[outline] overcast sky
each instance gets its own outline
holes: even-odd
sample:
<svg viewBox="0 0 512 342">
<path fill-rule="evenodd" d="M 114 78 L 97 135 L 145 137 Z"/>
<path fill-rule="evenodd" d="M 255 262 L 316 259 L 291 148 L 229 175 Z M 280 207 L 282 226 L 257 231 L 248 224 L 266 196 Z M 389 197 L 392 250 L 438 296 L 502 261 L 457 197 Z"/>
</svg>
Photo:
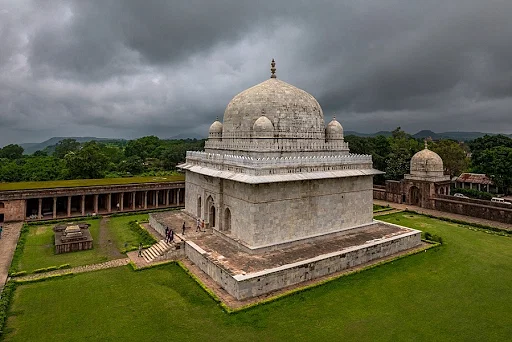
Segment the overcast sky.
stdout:
<svg viewBox="0 0 512 342">
<path fill-rule="evenodd" d="M 276 58 L 277 77 L 311 93 L 321 103 L 327 122 L 334 114 L 346 130 L 369 132 L 393 129 L 399 125 L 411 134 L 425 128 L 438 132 L 455 130 L 512 133 L 512 1 L 508 0 L 336 0 L 332 1 L 148 0 L 78 0 L 74 1 L 24 0 L 0 0 L 0 146 L 10 143 L 39 142 L 54 136 L 84 136 L 134 138 L 152 134 L 165 138 L 180 134 L 206 135 L 209 126 L 216 116 L 222 117 L 227 104 L 237 93 L 268 78 L 271 58 Z"/>
</svg>

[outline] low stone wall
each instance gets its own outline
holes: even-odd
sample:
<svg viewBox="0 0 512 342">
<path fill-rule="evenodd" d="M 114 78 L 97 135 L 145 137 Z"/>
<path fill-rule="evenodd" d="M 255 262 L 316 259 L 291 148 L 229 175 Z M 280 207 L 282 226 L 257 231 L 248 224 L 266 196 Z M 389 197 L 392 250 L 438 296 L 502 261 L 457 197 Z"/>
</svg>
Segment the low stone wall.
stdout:
<svg viewBox="0 0 512 342">
<path fill-rule="evenodd" d="M 512 207 L 504 204 L 494 203 L 491 206 L 489 201 L 476 200 L 470 199 L 456 198 L 452 196 L 439 196 L 434 199 L 435 209 L 440 211 L 463 215 L 511 224 L 512 224 Z M 486 202 L 485 206 L 479 202 Z"/>
<path fill-rule="evenodd" d="M 296 284 L 331 274 L 381 258 L 389 256 L 405 250 L 413 248 L 419 245 L 421 241 L 421 231 L 411 230 L 411 232 L 388 239 L 371 242 L 363 245 L 345 249 L 338 252 L 323 255 L 310 259 L 255 273 L 243 275 L 234 275 L 227 271 L 198 246 L 190 241 L 186 243 L 185 252 L 187 257 L 204 272 L 225 289 L 230 294 L 239 300 L 255 297 Z"/>
<path fill-rule="evenodd" d="M 210 258 L 207 252 L 191 241 L 187 241 L 185 245 L 185 253 L 186 257 L 221 286 L 230 294 L 239 299 L 238 293 L 239 291 L 237 282 L 229 272 L 217 264 L 216 260 Z"/>
<path fill-rule="evenodd" d="M 160 234 L 165 237 L 165 226 L 162 224 L 156 219 L 155 219 L 154 215 L 150 213 L 149 216 L 149 222 L 150 226 Z"/>
</svg>

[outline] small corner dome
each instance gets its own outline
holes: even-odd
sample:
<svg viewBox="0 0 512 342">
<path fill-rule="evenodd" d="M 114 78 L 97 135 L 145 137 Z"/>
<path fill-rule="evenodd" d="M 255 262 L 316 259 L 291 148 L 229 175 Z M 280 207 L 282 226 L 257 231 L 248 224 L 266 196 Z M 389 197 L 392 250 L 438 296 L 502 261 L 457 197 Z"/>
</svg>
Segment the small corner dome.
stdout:
<svg viewBox="0 0 512 342">
<path fill-rule="evenodd" d="M 339 122 L 334 118 L 329 123 L 326 128 L 326 134 L 333 135 L 339 134 L 343 134 L 343 128 Z"/>
<path fill-rule="evenodd" d="M 253 131 L 256 132 L 272 132 L 274 131 L 274 127 L 270 119 L 263 115 L 258 118 L 255 122 L 253 126 Z"/>
<path fill-rule="evenodd" d="M 222 123 L 220 121 L 216 120 L 217 121 L 213 122 L 209 129 L 209 133 L 222 133 L 223 127 Z"/>
<path fill-rule="evenodd" d="M 429 173 L 434 172 L 443 174 L 444 170 L 443 162 L 440 156 L 436 153 L 426 148 L 416 153 L 411 159 L 410 166 L 411 175 L 417 172 L 425 172 Z"/>
</svg>

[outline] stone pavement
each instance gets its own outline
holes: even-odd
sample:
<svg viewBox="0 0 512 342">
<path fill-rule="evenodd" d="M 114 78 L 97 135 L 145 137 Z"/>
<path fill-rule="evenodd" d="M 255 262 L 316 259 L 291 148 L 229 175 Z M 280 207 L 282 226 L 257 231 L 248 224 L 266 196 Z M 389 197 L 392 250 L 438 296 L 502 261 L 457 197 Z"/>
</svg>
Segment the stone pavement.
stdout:
<svg viewBox="0 0 512 342">
<path fill-rule="evenodd" d="M 89 272 L 99 270 L 124 266 L 128 264 L 130 260 L 129 258 L 123 258 L 102 263 L 89 265 L 80 266 L 72 268 L 58 270 L 42 273 L 32 274 L 24 276 L 16 277 L 15 280 L 20 281 L 35 280 L 49 277 L 51 276 L 64 274 L 69 273 L 75 273 L 73 274 Z"/>
<path fill-rule="evenodd" d="M 402 210 L 406 209 L 417 212 L 422 214 L 431 215 L 436 217 L 454 219 L 470 223 L 474 223 L 481 224 L 507 230 L 512 230 L 512 225 L 500 222 L 494 221 L 462 215 L 451 213 L 435 210 L 422 208 L 417 206 L 396 203 L 379 200 L 374 199 L 374 204 L 385 206 L 389 205 L 391 207 Z M 391 211 L 384 211 L 382 214 L 383 215 L 393 212 Z"/>
<path fill-rule="evenodd" d="M 2 235 L 0 241 L 0 293 L 3 288 L 8 277 L 8 272 L 12 259 L 19 237 L 20 233 L 23 223 L 4 223 Z"/>
</svg>

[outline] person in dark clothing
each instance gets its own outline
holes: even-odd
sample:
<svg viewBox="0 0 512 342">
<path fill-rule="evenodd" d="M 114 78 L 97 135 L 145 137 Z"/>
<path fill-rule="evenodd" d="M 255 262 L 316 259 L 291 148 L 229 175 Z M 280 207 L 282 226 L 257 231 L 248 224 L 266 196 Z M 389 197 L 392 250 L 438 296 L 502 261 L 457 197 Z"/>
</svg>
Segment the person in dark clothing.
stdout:
<svg viewBox="0 0 512 342">
<path fill-rule="evenodd" d="M 183 222 L 182 231 L 182 235 L 185 235 L 185 231 L 186 225 L 185 227 L 185 222 Z"/>
<path fill-rule="evenodd" d="M 170 242 L 173 242 L 174 238 L 174 231 L 171 229 L 169 234 L 170 238 Z"/>
<path fill-rule="evenodd" d="M 141 257 L 142 255 L 142 247 L 143 247 L 142 243 L 139 243 L 138 252 L 138 257 Z"/>
<path fill-rule="evenodd" d="M 167 225 L 165 228 L 165 237 L 167 238 L 169 231 L 169 229 Z"/>
</svg>

